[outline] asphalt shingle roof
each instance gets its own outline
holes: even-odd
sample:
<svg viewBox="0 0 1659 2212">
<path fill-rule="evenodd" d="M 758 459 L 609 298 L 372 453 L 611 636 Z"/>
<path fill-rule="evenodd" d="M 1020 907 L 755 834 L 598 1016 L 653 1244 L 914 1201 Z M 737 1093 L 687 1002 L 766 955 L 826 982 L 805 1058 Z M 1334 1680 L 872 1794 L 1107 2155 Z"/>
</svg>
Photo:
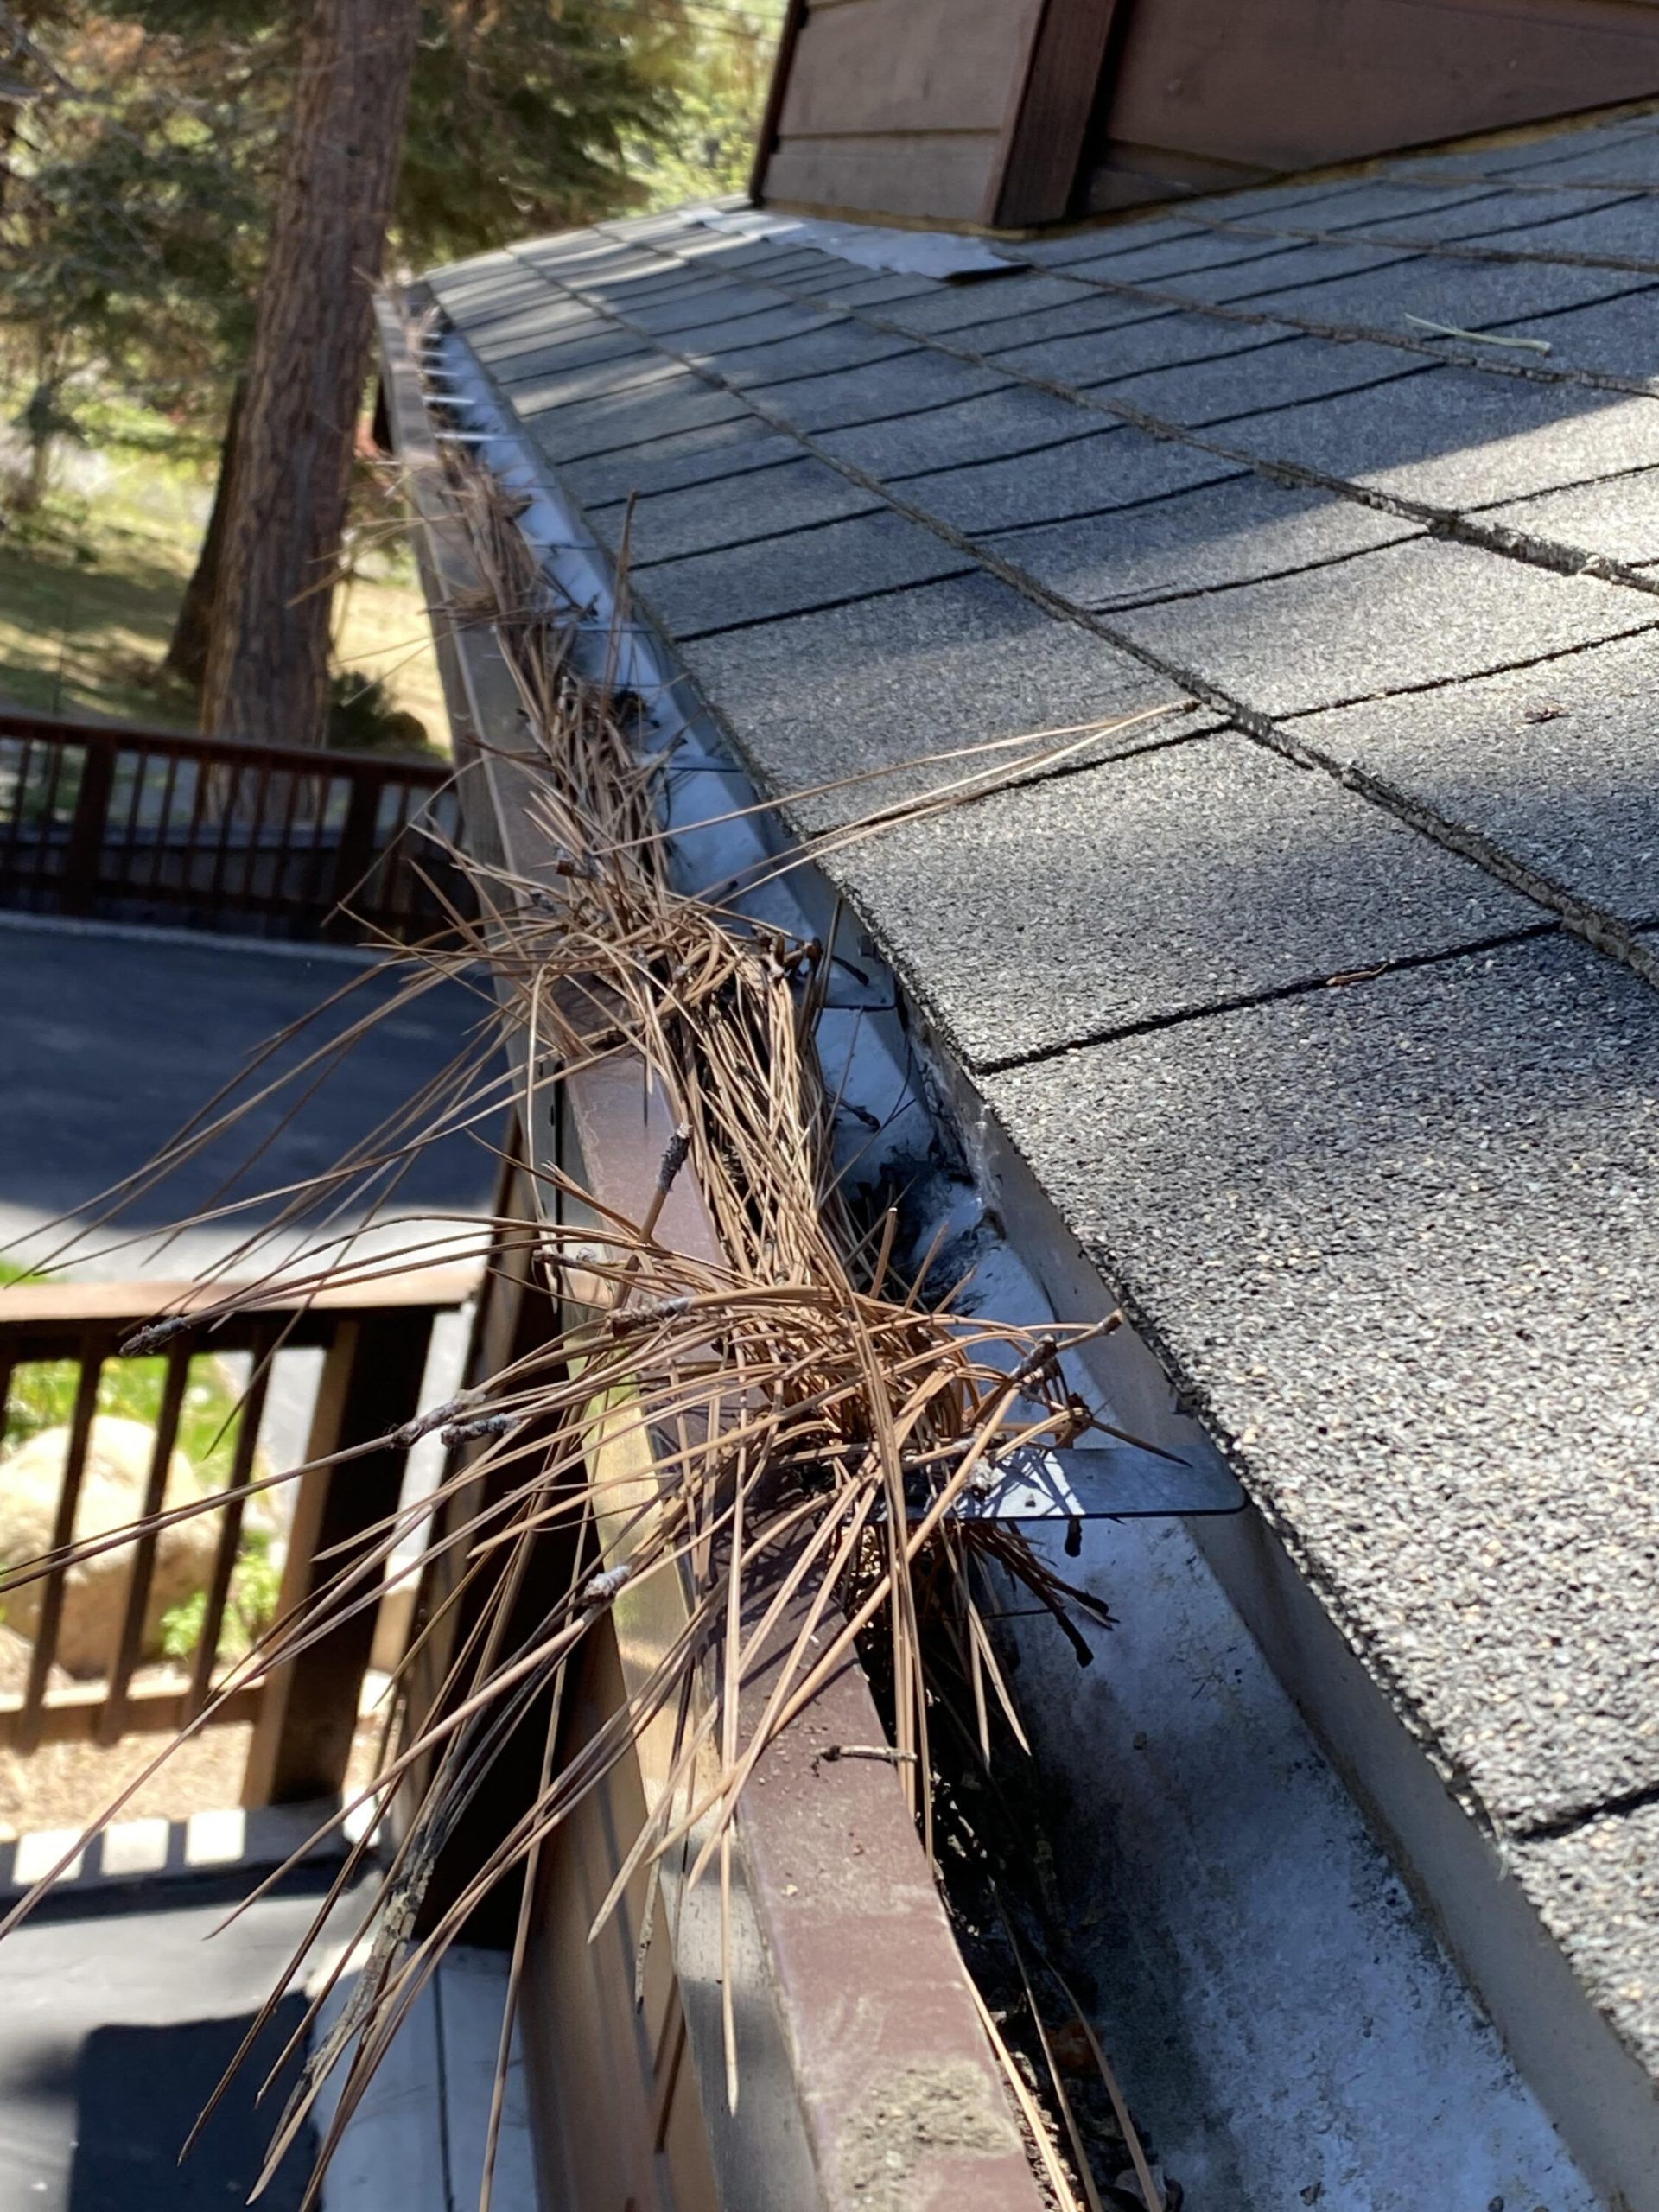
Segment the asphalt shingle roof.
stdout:
<svg viewBox="0 0 1659 2212">
<path fill-rule="evenodd" d="M 1165 708 L 1048 776 L 837 855 L 838 876 L 1060 1209 L 1169 1360 L 1368 1666 L 1411 1719 L 1634 2050 L 1659 2069 L 1659 716 L 1654 679 L 1659 580 L 1659 118 L 1393 163 L 1383 175 L 1260 188 L 1006 250 L 1008 274 L 962 283 L 876 275 L 791 234 L 760 240 L 664 218 L 544 241 L 433 276 L 432 289 L 601 535 L 615 543 L 631 493 L 639 590 L 760 779 L 779 792 L 1013 732 Z M 854 790 L 799 808 L 819 825 L 865 810 Z M 949 772 L 918 768 L 873 787 L 885 799 Z"/>
</svg>

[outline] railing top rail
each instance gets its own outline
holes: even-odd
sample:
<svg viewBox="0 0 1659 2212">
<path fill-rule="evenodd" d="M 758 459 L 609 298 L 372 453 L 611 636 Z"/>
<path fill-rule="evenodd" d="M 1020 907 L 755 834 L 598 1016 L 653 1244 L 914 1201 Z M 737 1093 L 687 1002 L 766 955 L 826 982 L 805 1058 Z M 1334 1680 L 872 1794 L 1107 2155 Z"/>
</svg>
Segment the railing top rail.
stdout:
<svg viewBox="0 0 1659 2212">
<path fill-rule="evenodd" d="M 164 726 L 60 716 L 10 708 L 0 708 L 0 735 L 68 744 L 105 744 L 137 746 L 213 761 L 236 761 L 314 773 L 321 772 L 346 777 L 369 776 L 436 789 L 454 773 L 447 762 L 409 756 L 254 743 L 229 735 L 207 735 Z"/>
<path fill-rule="evenodd" d="M 85 1282 L 15 1283 L 0 1289 L 0 1342 L 19 1332 L 71 1328 L 112 1331 L 140 1326 L 163 1313 L 209 1313 L 235 1286 L 200 1287 L 156 1280 L 107 1283 Z M 477 1267 L 459 1266 L 408 1272 L 315 1293 L 273 1291 L 238 1309 L 238 1322 L 308 1313 L 326 1313 L 334 1318 L 402 1308 L 455 1309 L 474 1294 L 480 1277 Z"/>
</svg>

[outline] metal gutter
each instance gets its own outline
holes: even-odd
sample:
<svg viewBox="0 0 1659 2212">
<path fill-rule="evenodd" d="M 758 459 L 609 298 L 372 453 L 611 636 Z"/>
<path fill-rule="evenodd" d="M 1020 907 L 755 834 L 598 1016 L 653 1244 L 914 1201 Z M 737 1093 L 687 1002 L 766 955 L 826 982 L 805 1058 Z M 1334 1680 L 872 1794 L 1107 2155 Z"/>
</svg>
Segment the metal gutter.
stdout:
<svg viewBox="0 0 1659 2212">
<path fill-rule="evenodd" d="M 1079 1735 L 1072 1695 L 1029 1716 L 1073 1798 L 1078 1851 L 1109 1866 L 1132 1936 L 1153 1959 L 1135 2009 L 1114 2021 L 1106 1974 L 1101 2000 L 1135 2099 L 1190 2191 L 1236 2212 L 1275 2212 L 1300 2196 L 1325 2212 L 1415 2212 L 1427 2158 L 1457 2173 L 1459 2203 L 1588 2212 L 1595 2195 L 1551 2129 L 1554 2122 L 1614 2203 L 1659 2212 L 1659 2114 L 1650 2086 L 1593 2008 L 1524 1897 L 1324 1611 L 1284 1541 L 1253 1508 L 1228 1518 L 1090 1525 L 1082 1565 L 1106 1597 L 1142 1585 L 1154 1593 L 1130 1618 L 1128 1643 L 1106 1650 L 1124 1685 L 1097 1740 Z M 872 979 L 866 1005 L 830 1020 L 825 1065 L 883 1127 L 869 1162 L 875 1173 L 925 1158 L 932 1134 L 950 1130 L 966 1155 L 961 1180 L 939 1176 L 929 1198 L 976 1251 L 983 1305 L 1027 1320 L 1099 1317 L 1115 1303 L 1107 1286 L 978 1095 L 915 1016 L 893 1011 L 893 981 L 822 878 L 799 868 L 761 900 L 782 927 L 836 941 Z M 657 704 L 657 734 L 688 765 L 671 782 L 671 823 L 690 880 L 709 881 L 768 853 L 763 816 L 715 831 L 695 827 L 736 805 L 738 758 L 655 633 L 636 624 L 626 639 L 627 679 Z M 435 342 L 447 407 L 464 406 L 469 437 L 528 501 L 521 526 L 574 599 L 602 613 L 611 606 L 611 565 L 465 346 L 453 334 Z M 1086 1385 L 1128 1432 L 1197 1466 L 1220 1459 L 1145 1337 L 1124 1326 L 1088 1353 Z M 1248 1739 L 1255 1766 L 1243 1777 L 1224 1775 L 1192 1714 L 1202 1700 L 1217 1730 Z M 1532 2089 L 1498 2052 L 1467 1985 L 1478 1991 Z M 1396 1897 L 1374 1829 L 1411 1887 L 1418 1911 Z M 1178 1746 L 1154 1773 L 1140 1753 L 1149 1739 Z M 1261 1864 L 1254 1842 L 1271 1815 L 1273 1865 Z M 1241 1923 L 1239 1897 L 1249 1892 L 1261 1925 Z M 1130 1982 L 1128 1959 L 1103 1955 Z"/>
<path fill-rule="evenodd" d="M 884 2206 L 966 2212 L 1036 2212 L 1042 2202 L 945 1916 L 892 1770 L 866 1761 L 820 1758 L 832 1746 L 880 1741 L 880 1723 L 861 1670 L 849 1666 L 833 1680 L 760 1765 L 739 1815 L 731 1953 L 740 2065 L 738 2104 L 728 2105 L 722 2036 L 721 1935 L 718 1884 L 687 1890 L 664 1861 L 664 1912 L 720 2202 L 729 2212 L 876 2212 Z M 469 827 L 526 877 L 557 881 L 522 798 L 530 789 L 507 757 L 524 742 L 515 690 L 488 632 L 447 625 L 440 653 L 456 718 L 458 758 L 475 736 L 490 743 L 461 770 Z M 643 1214 L 673 1130 L 666 1103 L 643 1067 L 614 1058 L 563 1084 L 557 1142 L 538 1131 L 537 1146 L 574 1172 L 596 1199 L 636 1218 Z M 620 1595 L 613 1607 L 619 1661 L 630 1694 L 644 1683 L 685 1616 L 677 1593 L 662 1576 Z M 422 520 L 421 562 L 435 613 L 467 590 L 471 564 L 437 472 L 416 467 L 410 486 Z M 401 456 L 416 465 L 434 454 L 418 372 L 397 317 L 383 305 L 380 330 L 390 413 Z M 713 1255 L 715 1236 L 696 1192 L 683 1177 L 670 1191 L 657 1236 L 686 1252 Z M 664 1716 L 641 1746 L 640 1778 L 647 1807 L 658 1801 L 671 1758 L 672 1716 Z M 546 2130 L 551 2115 L 533 2101 L 557 2097 L 557 2082 L 532 2082 L 532 2122 Z M 579 603 L 602 603 L 603 579 L 575 571 Z M 528 533 L 557 523 L 532 506 L 522 519 Z M 793 1635 L 787 1615 L 778 1625 L 780 1645 Z"/>
</svg>

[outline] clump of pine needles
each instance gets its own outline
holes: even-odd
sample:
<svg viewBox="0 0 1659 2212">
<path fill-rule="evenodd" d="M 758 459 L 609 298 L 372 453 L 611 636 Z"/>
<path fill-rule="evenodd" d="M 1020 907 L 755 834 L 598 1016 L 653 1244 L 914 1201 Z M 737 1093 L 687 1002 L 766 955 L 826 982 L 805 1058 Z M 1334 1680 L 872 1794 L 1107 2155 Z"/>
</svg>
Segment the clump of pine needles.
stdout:
<svg viewBox="0 0 1659 2212">
<path fill-rule="evenodd" d="M 475 1623 L 446 1655 L 441 1694 L 412 1714 L 372 1785 L 340 1815 L 370 1827 L 401 1792 L 399 1842 L 367 1885 L 349 2001 L 311 2055 L 270 2148 L 270 2175 L 338 2069 L 338 2092 L 309 2196 L 396 2031 L 480 1900 L 511 1873 L 525 1877 L 502 2052 L 504 2066 L 537 1866 L 550 1836 L 663 1715 L 674 1726 L 671 1770 L 623 1862 L 606 1912 L 638 1871 L 668 1862 L 729 1892 L 734 1819 L 758 1763 L 855 1649 L 878 1646 L 895 1765 L 927 1850 L 934 1849 L 930 1736 L 940 1697 L 988 1764 L 994 1718 L 1018 1740 L 1020 1726 L 979 1602 L 982 1567 L 994 1561 L 1057 1614 L 1099 1605 L 1062 1582 L 1010 1527 L 952 1514 L 1015 1446 L 1073 1441 L 1093 1419 L 1062 1374 L 1061 1357 L 1103 1327 L 1035 1330 L 959 1313 L 945 1283 L 895 1271 L 895 1216 L 860 1218 L 836 1162 L 835 1107 L 814 1048 L 826 955 L 671 880 L 658 805 L 662 760 L 643 751 L 637 709 L 611 678 L 577 671 L 575 610 L 559 604 L 516 526 L 514 501 L 472 463 L 447 464 L 480 587 L 452 619 L 492 626 L 522 705 L 524 748 L 484 760 L 519 808 L 516 857 L 451 849 L 475 904 L 428 944 L 385 950 L 397 990 L 362 1014 L 330 1002 L 332 1033 L 278 1079 L 257 1065 L 111 1202 L 106 1218 L 286 1085 L 296 1098 L 337 1069 L 372 1025 L 447 982 L 472 992 L 478 1019 L 449 1065 L 323 1176 L 288 1192 L 223 1267 L 200 1327 L 271 1292 L 340 1290 L 394 1271 L 528 1257 L 566 1323 L 548 1343 L 410 1423 L 391 1442 L 441 1428 L 450 1455 L 435 1490 L 385 1520 L 350 1568 L 258 1638 L 187 1734 L 381 1596 L 415 1533 L 452 1569 L 449 1596 L 420 1625 L 393 1687 L 403 1693 L 463 1596 L 479 1601 Z M 461 1130 L 493 1131 L 512 1109 L 532 1153 L 559 1089 L 607 1062 L 636 1070 L 677 1130 L 638 1219 L 607 1209 L 563 1167 L 530 1158 L 541 1219 L 455 1220 L 385 1243 L 400 1183 L 424 1148 Z M 678 1592 L 678 1630 L 646 1680 L 576 1752 L 560 1758 L 560 1688 L 594 1624 L 659 1578 Z M 517 1726 L 546 1713 L 545 1751 L 528 1806 L 429 1923 L 421 1906 L 445 1845 Z M 970 795 L 1009 773 L 1000 766 L 865 820 L 856 835 Z M 310 1936 L 373 1865 L 367 1834 L 350 1848 Z M 579 1564 L 562 1588 L 534 1590 L 535 1560 L 562 1532 Z M 305 1967 L 303 1945 L 248 2037 L 245 2052 Z M 669 1198 L 702 1233 L 671 1239 L 662 1230 Z M 487 2212 L 501 2101 L 498 2093 L 479 2203 Z M 31 1564 L 13 1580 L 86 1555 L 82 1544 Z M 1040 2148 L 1062 2202 L 1075 2199 L 1046 2139 Z M 289 2048 L 311 2038 L 336 1967 Z M 148 1351 L 185 1324 L 162 1317 L 142 1338 Z M 342 1223 L 381 1224 L 374 1250 Z M 728 2016 L 728 2094 L 739 2094 Z"/>
</svg>

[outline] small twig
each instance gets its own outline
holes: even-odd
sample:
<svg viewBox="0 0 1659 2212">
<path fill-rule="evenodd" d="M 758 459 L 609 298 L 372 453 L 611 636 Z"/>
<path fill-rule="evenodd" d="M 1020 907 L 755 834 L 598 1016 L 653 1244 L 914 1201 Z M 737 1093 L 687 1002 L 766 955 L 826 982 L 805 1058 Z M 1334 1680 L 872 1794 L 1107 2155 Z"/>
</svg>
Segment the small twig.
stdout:
<svg viewBox="0 0 1659 2212">
<path fill-rule="evenodd" d="M 843 1759 L 866 1759 L 897 1764 L 916 1764 L 918 1756 L 914 1751 L 883 1745 L 833 1745 L 815 1754 L 812 1763 L 815 1768 L 824 1763 L 832 1764 Z"/>
<path fill-rule="evenodd" d="M 1443 323 L 1406 312 L 1402 319 L 1408 323 L 1437 334 L 1471 343 L 1529 351 L 1548 354 L 1553 350 L 1549 341 L 1532 337 L 1479 332 Z"/>
</svg>

